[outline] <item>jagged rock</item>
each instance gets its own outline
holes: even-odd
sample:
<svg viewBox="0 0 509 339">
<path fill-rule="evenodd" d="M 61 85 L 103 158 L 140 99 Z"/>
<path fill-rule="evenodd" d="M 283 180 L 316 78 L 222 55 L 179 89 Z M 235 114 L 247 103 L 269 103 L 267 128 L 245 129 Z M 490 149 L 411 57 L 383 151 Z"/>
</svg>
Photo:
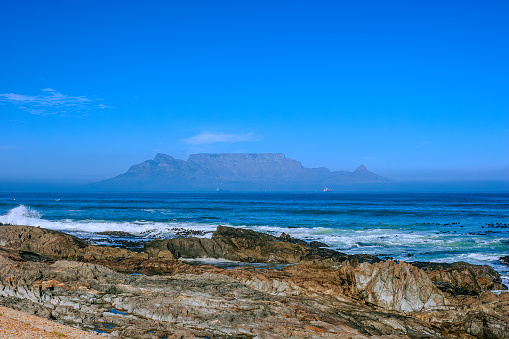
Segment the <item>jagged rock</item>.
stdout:
<svg viewBox="0 0 509 339">
<path fill-rule="evenodd" d="M 330 247 L 326 244 L 318 241 L 312 241 L 309 243 L 300 239 L 294 238 L 287 234 L 283 232 L 277 239 L 280 241 L 282 241 L 297 244 L 307 247 L 315 248 L 326 247 Z"/>
<path fill-rule="evenodd" d="M 452 295 L 478 295 L 482 292 L 492 290 L 507 290 L 507 286 L 503 284 L 500 274 L 495 271 L 492 267 L 485 265 L 475 265 L 464 262 L 457 262 L 450 264 L 444 263 L 414 262 L 413 265 L 424 270 L 439 289 Z"/>
<path fill-rule="evenodd" d="M 419 311 L 429 309 L 436 309 L 446 305 L 447 301 L 430 279 L 423 271 L 411 265 L 404 262 L 385 261 L 373 264 L 365 263 L 353 266 L 348 262 L 343 264 L 340 269 L 340 275 L 345 277 L 346 283 L 355 278 L 354 291 L 365 300 L 370 303 L 386 308 L 406 312 Z"/>
<path fill-rule="evenodd" d="M 500 257 L 499 260 L 502 264 L 507 265 L 509 266 L 509 256 L 503 256 L 505 257 Z"/>
</svg>

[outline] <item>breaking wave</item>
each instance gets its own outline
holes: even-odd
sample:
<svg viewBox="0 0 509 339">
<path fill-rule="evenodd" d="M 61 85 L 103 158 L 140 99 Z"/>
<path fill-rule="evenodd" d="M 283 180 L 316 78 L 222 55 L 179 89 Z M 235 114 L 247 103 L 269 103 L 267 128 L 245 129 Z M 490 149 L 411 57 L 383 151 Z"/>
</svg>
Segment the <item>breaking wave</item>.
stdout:
<svg viewBox="0 0 509 339">
<path fill-rule="evenodd" d="M 216 229 L 218 225 L 193 223 L 140 221 L 120 222 L 115 222 L 103 220 L 75 220 L 71 219 L 55 220 L 44 219 L 38 211 L 23 205 L 11 209 L 7 214 L 0 216 L 0 223 L 15 225 L 38 226 L 44 228 L 72 233 L 96 233 L 108 231 L 121 231 L 130 233 L 136 236 L 148 238 L 154 238 L 161 237 L 168 238 L 177 236 L 179 231 L 183 229 L 196 232 L 210 238 L 212 232 Z"/>
</svg>

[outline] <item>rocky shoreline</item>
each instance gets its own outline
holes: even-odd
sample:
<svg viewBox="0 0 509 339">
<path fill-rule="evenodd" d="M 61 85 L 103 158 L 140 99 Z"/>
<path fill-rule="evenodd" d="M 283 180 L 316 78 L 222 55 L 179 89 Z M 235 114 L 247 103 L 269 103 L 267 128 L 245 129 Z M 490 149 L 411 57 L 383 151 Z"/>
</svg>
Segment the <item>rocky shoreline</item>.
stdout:
<svg viewBox="0 0 509 339">
<path fill-rule="evenodd" d="M 158 240 L 145 244 L 144 251 L 139 253 L 120 248 L 95 246 L 68 234 L 30 226 L 0 226 L 0 304 L 88 331 L 95 331 L 114 338 L 362 338 L 371 337 L 402 338 L 509 338 L 509 293 L 494 294 L 490 290 L 504 290 L 500 275 L 490 267 L 459 263 L 448 264 L 396 262 L 367 255 L 348 255 L 327 248 L 321 243 L 307 243 L 284 234 L 278 237 L 246 230 L 220 226 L 210 238 L 189 238 Z M 190 265 L 179 259 L 204 257 L 217 258 L 253 263 L 276 263 L 289 265 L 280 270 L 243 267 L 224 269 L 208 265 Z"/>
</svg>

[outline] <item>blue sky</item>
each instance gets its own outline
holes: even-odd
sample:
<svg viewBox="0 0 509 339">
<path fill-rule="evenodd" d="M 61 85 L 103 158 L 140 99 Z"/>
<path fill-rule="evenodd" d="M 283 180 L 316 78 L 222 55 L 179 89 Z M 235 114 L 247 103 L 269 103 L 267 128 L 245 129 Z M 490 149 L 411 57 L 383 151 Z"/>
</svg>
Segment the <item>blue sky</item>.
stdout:
<svg viewBox="0 0 509 339">
<path fill-rule="evenodd" d="M 186 160 L 188 154 L 203 152 L 282 152 L 309 167 L 325 166 L 333 170 L 352 170 L 362 163 L 374 172 L 397 179 L 509 179 L 509 1 L 204 1 L 3 1 L 0 16 L 1 39 L 0 44 L 0 180 L 39 180 L 77 182 L 97 181 L 125 172 L 130 165 L 152 158 L 158 151 Z"/>
</svg>

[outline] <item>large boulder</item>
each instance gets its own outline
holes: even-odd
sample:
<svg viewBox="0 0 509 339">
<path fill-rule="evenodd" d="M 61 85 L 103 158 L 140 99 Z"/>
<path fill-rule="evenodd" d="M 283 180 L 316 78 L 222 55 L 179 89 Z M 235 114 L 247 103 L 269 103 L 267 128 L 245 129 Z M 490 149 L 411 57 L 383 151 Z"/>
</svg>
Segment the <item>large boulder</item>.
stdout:
<svg viewBox="0 0 509 339">
<path fill-rule="evenodd" d="M 385 308 L 405 312 L 409 312 L 440 308 L 446 305 L 447 301 L 423 270 L 404 262 L 386 261 L 373 264 L 365 263 L 351 265 L 350 262 L 345 262 L 339 269 L 339 274 L 343 279 L 343 283 L 351 286 L 351 291 L 367 302 Z"/>
</svg>

